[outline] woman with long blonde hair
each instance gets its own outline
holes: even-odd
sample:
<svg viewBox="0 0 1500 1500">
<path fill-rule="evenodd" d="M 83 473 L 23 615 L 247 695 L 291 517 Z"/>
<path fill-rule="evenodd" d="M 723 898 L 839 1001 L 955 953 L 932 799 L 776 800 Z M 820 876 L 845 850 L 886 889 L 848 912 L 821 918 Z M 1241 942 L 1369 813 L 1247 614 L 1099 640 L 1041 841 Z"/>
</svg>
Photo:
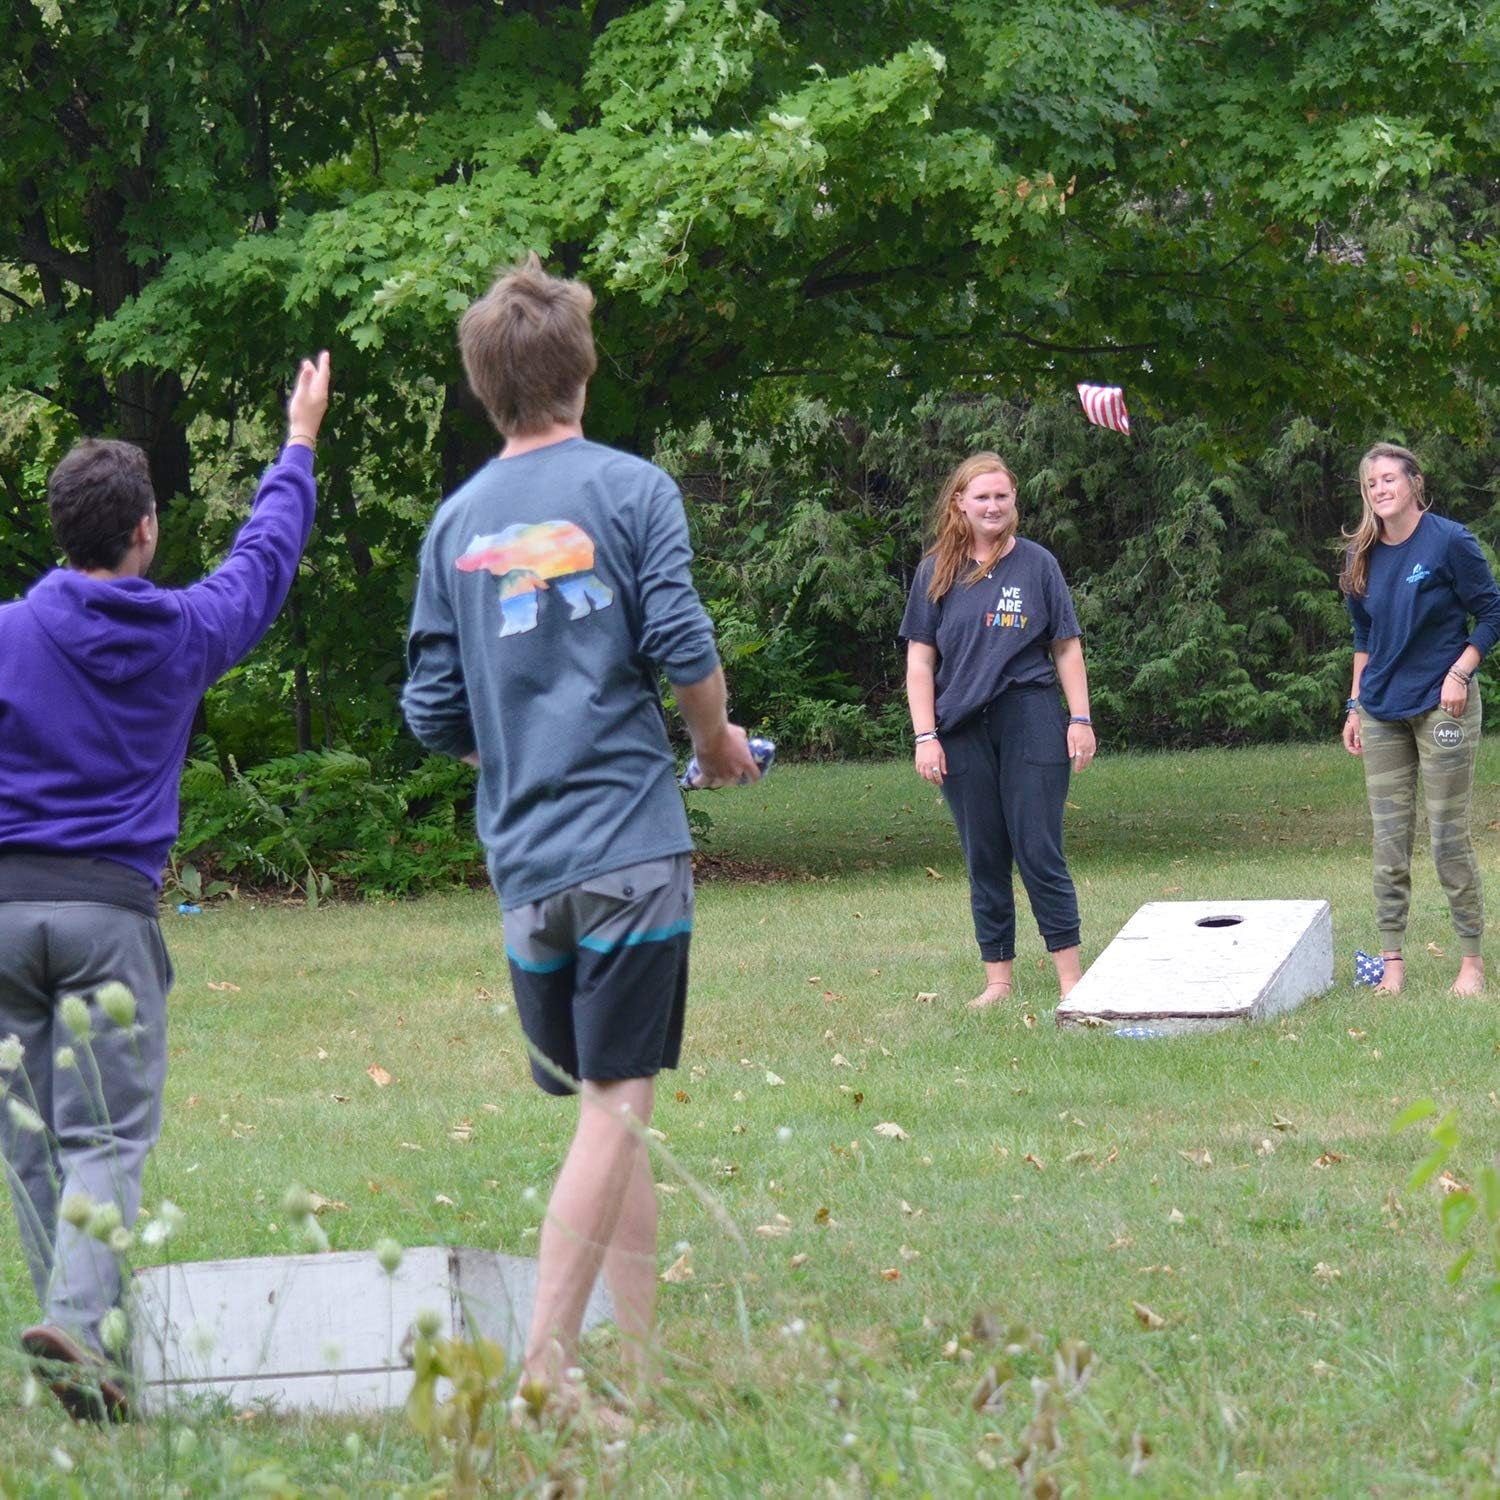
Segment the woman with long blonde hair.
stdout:
<svg viewBox="0 0 1500 1500">
<path fill-rule="evenodd" d="M 1403 950 L 1409 909 L 1418 776 L 1423 785 L 1433 856 L 1460 944 L 1462 961 L 1451 992 L 1468 996 L 1484 990 L 1482 891 L 1470 825 L 1470 800 L 1482 717 L 1477 668 L 1500 637 L 1500 593 L 1477 541 L 1465 526 L 1429 511 L 1424 478 L 1415 454 L 1393 443 L 1372 446 L 1358 465 L 1363 514 L 1347 543 L 1340 581 L 1353 626 L 1355 659 L 1341 740 L 1350 753 L 1362 757 L 1374 831 L 1374 892 L 1384 968 L 1376 993 L 1399 994 L 1405 981 Z"/>
<path fill-rule="evenodd" d="M 1017 478 L 997 453 L 980 451 L 956 466 L 939 491 L 932 519 L 933 543 L 918 567 L 900 632 L 907 643 L 906 689 L 915 734 L 915 772 L 942 791 L 956 822 L 970 880 L 971 907 L 986 983 L 969 1008 L 982 1009 L 1001 1003 L 1012 991 L 1016 924 L 1011 869 L 1018 867 L 1064 997 L 1081 978 L 1077 893 L 1063 856 L 1062 819 L 1071 769 L 1084 769 L 1096 753 L 1079 625 L 1063 573 L 1050 551 L 1018 535 Z"/>
</svg>

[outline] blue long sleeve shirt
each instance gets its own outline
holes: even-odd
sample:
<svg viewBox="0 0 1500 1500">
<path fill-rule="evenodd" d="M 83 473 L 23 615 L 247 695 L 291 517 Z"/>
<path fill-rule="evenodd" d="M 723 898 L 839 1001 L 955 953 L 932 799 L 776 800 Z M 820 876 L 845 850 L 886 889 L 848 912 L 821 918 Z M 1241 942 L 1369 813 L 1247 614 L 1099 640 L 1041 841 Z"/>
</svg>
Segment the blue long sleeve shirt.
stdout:
<svg viewBox="0 0 1500 1500">
<path fill-rule="evenodd" d="M 698 683 L 719 665 L 712 627 L 689 576 L 691 555 L 681 496 L 667 474 L 645 461 L 578 437 L 488 464 L 440 506 L 424 545 L 408 646 L 409 675 L 402 699 L 407 724 L 424 746 L 458 756 L 477 753 L 481 765 L 475 823 L 503 909 L 527 904 L 628 864 L 688 851 L 692 846 L 657 688 L 658 670 L 676 684 Z"/>
<path fill-rule="evenodd" d="M 1429 512 L 1423 514 L 1411 536 L 1398 545 L 1378 543 L 1371 550 L 1367 594 L 1347 597 L 1356 651 L 1368 653 L 1369 660 L 1360 680 L 1359 697 L 1363 710 L 1377 720 L 1393 721 L 1414 717 L 1438 706 L 1444 676 L 1469 644 L 1485 658 L 1500 637 L 1500 593 L 1476 537 L 1461 524 Z"/>
</svg>

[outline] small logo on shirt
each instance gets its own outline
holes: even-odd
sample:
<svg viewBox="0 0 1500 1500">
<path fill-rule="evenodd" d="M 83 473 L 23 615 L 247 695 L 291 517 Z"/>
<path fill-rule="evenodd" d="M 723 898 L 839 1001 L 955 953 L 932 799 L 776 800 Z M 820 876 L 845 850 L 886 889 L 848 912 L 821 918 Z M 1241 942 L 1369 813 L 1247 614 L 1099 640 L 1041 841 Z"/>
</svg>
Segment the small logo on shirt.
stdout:
<svg viewBox="0 0 1500 1500">
<path fill-rule="evenodd" d="M 985 615 L 986 628 L 1025 629 L 1030 618 L 1022 612 L 1025 608 L 1020 588 L 1013 586 L 1002 587 L 994 610 Z"/>
<path fill-rule="evenodd" d="M 1429 572 L 1419 560 L 1414 565 L 1410 573 L 1404 581 L 1410 584 L 1416 584 L 1431 576 Z"/>
<path fill-rule="evenodd" d="M 1454 722 L 1436 724 L 1433 729 L 1433 739 L 1440 748 L 1451 749 L 1459 747 L 1464 741 L 1464 730 L 1462 724 Z"/>
</svg>

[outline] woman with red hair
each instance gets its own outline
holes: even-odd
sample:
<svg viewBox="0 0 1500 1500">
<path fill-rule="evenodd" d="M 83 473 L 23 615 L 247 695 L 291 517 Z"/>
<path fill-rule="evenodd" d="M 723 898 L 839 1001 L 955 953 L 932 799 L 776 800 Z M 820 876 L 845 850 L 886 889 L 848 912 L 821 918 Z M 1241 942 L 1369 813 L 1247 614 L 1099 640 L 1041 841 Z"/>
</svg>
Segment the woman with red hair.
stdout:
<svg viewBox="0 0 1500 1500">
<path fill-rule="evenodd" d="M 1062 819 L 1071 769 L 1088 766 L 1096 750 L 1080 631 L 1070 594 L 1057 561 L 1045 548 L 1018 536 L 1017 478 L 997 454 L 981 451 L 958 465 L 940 489 L 933 517 L 934 543 L 919 564 L 900 632 L 907 643 L 906 687 L 915 735 L 915 771 L 940 788 L 955 819 L 969 874 L 972 912 L 986 983 L 969 1008 L 984 1009 L 1003 1002 L 1012 991 L 1016 925 L 1011 868 L 1018 867 L 1064 997 L 1081 978 L 1078 897 L 1063 854 Z"/>
</svg>

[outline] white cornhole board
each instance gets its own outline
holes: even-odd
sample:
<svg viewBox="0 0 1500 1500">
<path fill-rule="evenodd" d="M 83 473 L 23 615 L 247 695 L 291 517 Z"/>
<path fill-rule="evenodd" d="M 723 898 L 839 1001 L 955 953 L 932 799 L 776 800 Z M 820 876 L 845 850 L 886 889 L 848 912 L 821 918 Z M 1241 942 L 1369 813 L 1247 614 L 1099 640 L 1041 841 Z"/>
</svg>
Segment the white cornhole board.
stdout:
<svg viewBox="0 0 1500 1500">
<path fill-rule="evenodd" d="M 1266 1019 L 1291 1009 L 1329 988 L 1333 981 L 1333 945 L 1330 907 L 1326 901 L 1296 900 L 1150 902 L 1139 908 L 1055 1011 L 1059 1026 L 1141 1025 L 1168 1032 L 1209 1031 L 1234 1021 Z"/>
<path fill-rule="evenodd" d="M 183 1397 L 219 1396 L 237 1406 L 263 1401 L 281 1407 L 355 1412 L 403 1404 L 415 1380 L 402 1348 L 420 1312 L 437 1312 L 443 1334 L 459 1338 L 485 1337 L 505 1348 L 508 1365 L 519 1361 L 535 1297 L 538 1265 L 531 1259 L 472 1249 L 435 1246 L 407 1249 L 393 1276 L 367 1251 L 175 1264 L 144 1268 L 134 1275 L 130 1310 L 141 1405 L 159 1411 Z M 596 1286 L 584 1315 L 585 1329 L 613 1316 L 603 1284 Z"/>
</svg>

